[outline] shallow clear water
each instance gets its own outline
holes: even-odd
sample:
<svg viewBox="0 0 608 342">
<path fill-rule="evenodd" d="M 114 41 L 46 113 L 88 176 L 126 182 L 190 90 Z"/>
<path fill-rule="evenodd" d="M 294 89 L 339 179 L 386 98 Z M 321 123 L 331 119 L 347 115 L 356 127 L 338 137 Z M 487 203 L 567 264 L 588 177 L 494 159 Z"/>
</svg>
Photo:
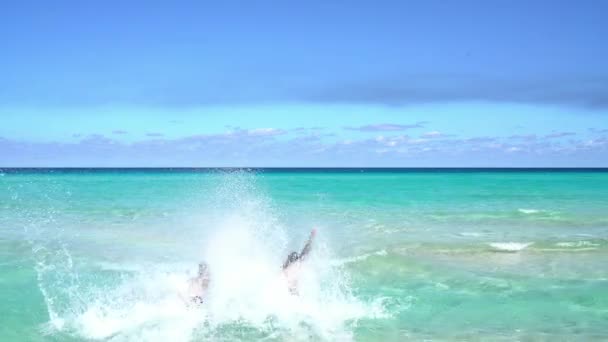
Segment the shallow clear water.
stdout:
<svg viewBox="0 0 608 342">
<path fill-rule="evenodd" d="M 0 337 L 16 341 L 71 341 L 94 340 L 126 341 L 267 340 L 274 341 L 315 340 L 398 341 L 417 340 L 608 340 L 608 172 L 444 172 L 215 172 L 152 170 L 144 171 L 107 171 L 0 172 Z M 280 278 L 280 266 L 289 251 L 300 248 L 312 226 L 320 231 L 314 249 L 302 272 L 299 297 L 289 294 Z M 202 307 L 187 306 L 180 294 L 200 259 L 208 262 L 213 274 L 208 300 Z"/>
</svg>

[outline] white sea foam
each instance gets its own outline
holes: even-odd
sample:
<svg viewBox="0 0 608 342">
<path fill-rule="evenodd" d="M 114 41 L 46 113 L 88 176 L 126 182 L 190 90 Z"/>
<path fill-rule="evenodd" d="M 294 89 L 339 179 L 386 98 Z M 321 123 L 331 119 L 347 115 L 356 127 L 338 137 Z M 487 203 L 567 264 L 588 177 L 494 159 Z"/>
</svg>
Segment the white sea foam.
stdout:
<svg viewBox="0 0 608 342">
<path fill-rule="evenodd" d="M 493 242 L 495 243 L 490 243 L 489 245 L 496 250 L 501 251 L 511 252 L 515 252 L 523 250 L 533 244 L 533 242 L 523 242 L 525 243 L 519 242 Z"/>
</svg>

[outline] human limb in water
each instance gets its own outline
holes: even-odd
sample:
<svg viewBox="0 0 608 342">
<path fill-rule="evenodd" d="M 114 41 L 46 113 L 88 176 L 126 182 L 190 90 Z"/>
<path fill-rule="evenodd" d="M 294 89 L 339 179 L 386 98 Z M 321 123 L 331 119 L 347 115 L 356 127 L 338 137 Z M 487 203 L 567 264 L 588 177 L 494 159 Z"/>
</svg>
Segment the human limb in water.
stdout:
<svg viewBox="0 0 608 342">
<path fill-rule="evenodd" d="M 308 255 L 311 250 L 313 240 L 316 234 L 316 229 L 313 228 L 310 234 L 309 238 L 306 243 L 301 252 L 300 251 L 299 259 L 302 260 Z"/>
<path fill-rule="evenodd" d="M 210 274 L 208 265 L 204 262 L 199 264 L 198 272 L 197 276 L 189 280 L 188 289 L 188 293 L 189 301 L 196 304 L 201 304 L 204 302 L 209 285 L 210 279 Z"/>
<path fill-rule="evenodd" d="M 283 270 L 285 270 L 290 266 L 295 263 L 303 260 L 310 252 L 312 247 L 312 243 L 316 234 L 316 229 L 313 228 L 310 235 L 308 240 L 299 254 L 295 251 L 290 253 L 287 258 L 283 265 Z"/>
<path fill-rule="evenodd" d="M 283 273 L 287 281 L 290 293 L 297 295 L 298 293 L 298 280 L 300 271 L 301 263 L 309 254 L 312 248 L 312 244 L 316 233 L 316 229 L 313 229 L 308 240 L 300 253 L 294 252 L 290 253 L 288 257 L 283 266 Z"/>
</svg>

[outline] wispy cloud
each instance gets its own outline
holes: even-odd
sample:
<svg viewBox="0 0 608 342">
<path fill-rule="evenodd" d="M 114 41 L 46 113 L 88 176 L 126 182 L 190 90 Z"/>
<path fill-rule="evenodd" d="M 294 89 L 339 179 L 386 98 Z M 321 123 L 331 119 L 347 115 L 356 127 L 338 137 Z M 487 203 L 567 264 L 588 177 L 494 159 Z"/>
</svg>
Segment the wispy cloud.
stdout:
<svg viewBox="0 0 608 342">
<path fill-rule="evenodd" d="M 392 123 L 373 124 L 355 127 L 345 127 L 345 129 L 358 131 L 365 132 L 379 132 L 402 131 L 417 128 L 422 128 L 427 123 L 423 121 L 412 124 L 390 124 Z"/>
<path fill-rule="evenodd" d="M 478 137 L 474 137 L 465 139 L 463 141 L 467 143 L 488 143 L 497 141 L 498 138 L 496 137 L 482 136 Z"/>
<path fill-rule="evenodd" d="M 577 134 L 573 132 L 556 132 L 546 135 L 545 137 L 550 139 L 555 138 L 559 138 L 569 136 L 573 136 Z"/>
<path fill-rule="evenodd" d="M 439 131 L 430 131 L 421 135 L 421 137 L 426 138 L 439 138 L 449 136 Z"/>
<path fill-rule="evenodd" d="M 147 135 L 145 136 L 152 137 L 163 137 L 164 135 L 163 133 L 155 132 L 150 132 L 145 134 Z"/>
<path fill-rule="evenodd" d="M 119 135 L 123 135 L 128 134 L 128 132 L 124 130 L 116 130 L 112 131 L 112 134 Z"/>
<path fill-rule="evenodd" d="M 426 74 L 409 74 L 396 77 L 382 78 L 351 83 L 342 83 L 321 87 L 311 94 L 309 100 L 319 102 L 352 103 L 374 103 L 396 105 L 419 103 L 439 103 L 465 101 L 480 101 L 509 103 L 552 104 L 576 106 L 591 108 L 608 108 L 608 77 L 579 77 L 539 80 L 522 78 L 516 79 L 496 79 L 474 75 L 458 74 L 432 75 Z"/>
<path fill-rule="evenodd" d="M 606 129 L 600 129 L 594 128 L 590 128 L 589 131 L 591 131 L 593 133 L 598 133 L 602 134 L 604 133 L 608 133 L 608 128 Z"/>
<path fill-rule="evenodd" d="M 319 126 L 307 127 L 301 126 L 292 129 L 289 131 L 297 132 L 295 133 L 301 134 L 323 130 L 324 128 Z"/>
<path fill-rule="evenodd" d="M 508 139 L 513 140 L 528 140 L 526 141 L 534 140 L 538 138 L 537 135 L 533 134 L 528 134 L 526 135 L 513 135 L 508 137 Z"/>
<path fill-rule="evenodd" d="M 247 131 L 247 135 L 248 134 L 252 136 L 273 136 L 282 135 L 287 133 L 285 130 L 272 128 L 259 128 L 257 129 L 252 129 Z"/>
<path fill-rule="evenodd" d="M 319 80 L 309 83 L 297 81 L 298 77 L 291 78 L 285 87 L 271 84 L 282 84 L 284 80 L 276 81 L 248 79 L 242 82 L 242 77 L 234 76 L 236 80 L 230 83 L 231 93 L 212 87 L 199 88 L 175 82 L 166 87 L 155 84 L 145 84 L 133 81 L 131 93 L 125 93 L 113 88 L 105 88 L 101 92 L 91 93 L 85 89 L 56 89 L 45 87 L 30 89 L 35 104 L 52 106 L 69 104 L 76 105 L 97 105 L 110 102 L 130 105 L 184 107 L 219 105 L 252 104 L 295 102 L 318 104 L 332 103 L 341 104 L 402 105 L 457 102 L 481 102 L 568 106 L 589 109 L 608 109 L 608 76 L 589 77 L 581 75 L 574 77 L 558 77 L 554 75 L 547 79 L 533 79 L 524 75 L 515 78 L 503 79 L 467 74 L 440 74 L 436 75 L 409 73 L 396 76 L 377 75 L 372 79 L 359 77 L 353 81 L 345 78 Z M 24 95 L 18 87 L 7 87 L 4 92 L 0 92 L 0 103 L 21 104 L 18 100 Z M 258 87 L 261 82 L 272 85 L 266 87 Z"/>
</svg>

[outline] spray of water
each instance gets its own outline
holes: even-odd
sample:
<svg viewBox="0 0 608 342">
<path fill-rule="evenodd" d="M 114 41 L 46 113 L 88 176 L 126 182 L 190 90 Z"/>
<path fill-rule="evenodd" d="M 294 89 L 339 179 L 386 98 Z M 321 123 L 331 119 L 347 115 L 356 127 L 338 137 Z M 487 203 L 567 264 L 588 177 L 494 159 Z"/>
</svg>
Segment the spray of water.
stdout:
<svg viewBox="0 0 608 342">
<path fill-rule="evenodd" d="M 68 246 L 56 238 L 49 240 L 38 238 L 33 243 L 33 253 L 37 263 L 38 281 L 47 305 L 50 318 L 47 334 L 65 334 L 84 339 L 170 341 L 271 339 L 276 340 L 308 340 L 312 337 L 323 340 L 350 339 L 354 327 L 359 319 L 383 315 L 381 303 L 366 303 L 356 298 L 351 292 L 347 275 L 339 265 L 332 261 L 331 250 L 323 236 L 322 228 L 311 255 L 302 266 L 298 295 L 290 294 L 281 266 L 293 242 L 291 235 L 303 236 L 284 226 L 282 217 L 257 183 L 254 174 L 240 172 L 218 175 L 215 188 L 207 191 L 207 199 L 196 214 L 200 219 L 193 231 L 191 240 L 183 243 L 198 244 L 196 258 L 186 254 L 179 262 L 164 263 L 160 262 L 136 265 L 115 263 L 110 269 L 102 263 L 93 263 L 80 268 L 75 265 Z M 211 273 L 211 281 L 208 293 L 202 305 L 193 305 L 188 299 L 186 290 L 189 277 L 195 275 L 197 262 L 204 261 L 208 263 Z M 53 253 L 49 252 L 49 241 L 53 241 Z"/>
</svg>

